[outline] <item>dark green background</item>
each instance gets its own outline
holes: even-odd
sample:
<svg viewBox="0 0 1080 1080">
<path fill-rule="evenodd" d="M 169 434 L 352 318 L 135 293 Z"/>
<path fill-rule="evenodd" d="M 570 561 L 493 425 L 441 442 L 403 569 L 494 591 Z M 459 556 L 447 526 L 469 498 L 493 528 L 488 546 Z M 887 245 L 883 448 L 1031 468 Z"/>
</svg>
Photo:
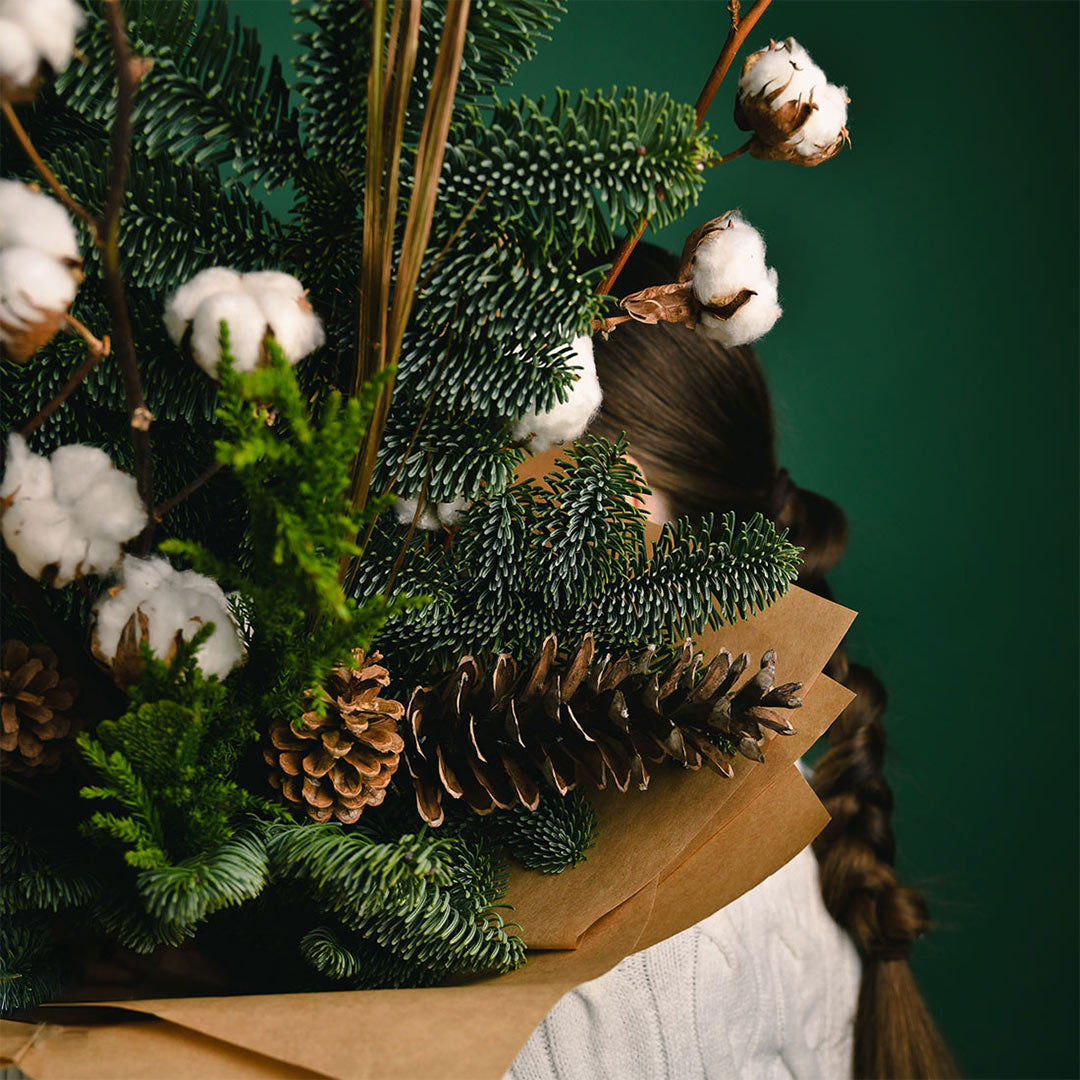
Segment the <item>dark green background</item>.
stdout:
<svg viewBox="0 0 1080 1080">
<path fill-rule="evenodd" d="M 784 318 L 761 345 L 781 417 L 783 459 L 798 483 L 827 493 L 844 506 L 853 524 L 850 551 L 833 579 L 839 599 L 862 612 L 850 637 L 851 654 L 875 667 L 892 694 L 888 722 L 902 872 L 931 898 L 938 929 L 915 950 L 914 965 L 928 1000 L 967 1075 L 974 1077 L 1077 1077 L 1077 1052 L 1077 62 L 1078 7 L 1071 3 L 901 2 L 777 0 L 749 41 L 794 35 L 835 80 L 850 87 L 853 149 L 812 170 L 742 158 L 713 171 L 698 214 L 660 237 L 677 250 L 690 226 L 737 205 L 764 234 L 780 278 Z M 551 89 L 640 85 L 694 101 L 727 31 L 723 2 L 570 0 L 570 12 L 516 86 L 534 96 Z M 286 0 L 242 0 L 236 7 L 274 50 L 291 50 Z M 724 87 L 709 118 L 723 152 L 743 141 L 730 119 L 733 89 Z"/>
</svg>

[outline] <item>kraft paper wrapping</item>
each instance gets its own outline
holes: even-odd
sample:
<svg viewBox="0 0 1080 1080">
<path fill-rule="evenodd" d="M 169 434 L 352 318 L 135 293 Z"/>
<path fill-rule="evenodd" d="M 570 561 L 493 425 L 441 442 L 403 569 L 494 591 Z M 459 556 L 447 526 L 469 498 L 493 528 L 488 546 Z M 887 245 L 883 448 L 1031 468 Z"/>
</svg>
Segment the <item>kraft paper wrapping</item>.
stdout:
<svg viewBox="0 0 1080 1080">
<path fill-rule="evenodd" d="M 700 635 L 697 644 L 709 656 L 723 646 L 733 653 L 749 650 L 755 663 L 768 647 L 778 650 L 777 681 L 802 681 L 804 706 L 791 716 L 797 735 L 771 738 L 763 765 L 740 759 L 733 780 L 708 771 L 658 770 L 646 791 L 595 793 L 600 839 L 583 864 L 558 876 L 512 868 L 508 898 L 532 952 L 520 971 L 459 986 L 429 989 L 147 1000 L 107 1003 L 73 1013 L 71 1006 L 44 1007 L 34 1014 L 39 1023 L 0 1022 L 0 1061 L 17 1063 L 33 1080 L 212 1080 L 219 1078 L 328 1077 L 344 1080 L 498 1080 L 557 998 L 573 987 L 607 972 L 626 956 L 684 930 L 748 891 L 790 860 L 817 835 L 829 818 L 793 763 L 850 701 L 850 692 L 819 673 L 855 616 L 851 611 L 795 588 L 768 610 L 738 624 Z"/>
</svg>

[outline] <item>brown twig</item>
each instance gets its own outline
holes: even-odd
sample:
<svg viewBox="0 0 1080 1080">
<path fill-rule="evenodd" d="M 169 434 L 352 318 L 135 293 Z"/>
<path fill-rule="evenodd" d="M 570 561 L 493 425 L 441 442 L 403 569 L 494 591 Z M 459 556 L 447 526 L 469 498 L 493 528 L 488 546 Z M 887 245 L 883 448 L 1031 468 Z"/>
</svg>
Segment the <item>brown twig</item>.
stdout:
<svg viewBox="0 0 1080 1080">
<path fill-rule="evenodd" d="M 615 327 L 631 320 L 633 316 L 627 315 L 622 315 L 599 319 L 595 319 L 592 324 L 591 328 L 594 333 L 607 333 Z"/>
<path fill-rule="evenodd" d="M 134 99 L 139 79 L 146 66 L 132 60 L 119 0 L 104 0 L 103 11 L 110 35 L 114 55 L 117 87 L 116 109 L 111 141 L 111 159 L 109 184 L 102 224 L 102 263 L 106 300 L 112 324 L 115 348 L 129 409 L 138 490 L 144 505 L 153 506 L 152 466 L 149 427 L 153 418 L 147 406 L 138 367 L 120 263 L 119 231 L 129 166 Z M 142 554 L 149 550 L 153 535 L 154 521 L 152 517 L 136 542 L 136 550 Z"/>
<path fill-rule="evenodd" d="M 716 62 L 700 93 L 695 106 L 696 128 L 700 127 L 708 110 L 741 45 L 772 0 L 757 0 L 745 16 L 740 16 L 739 4 L 730 4 L 731 26 L 724 44 Z M 614 254 L 612 267 L 595 291 L 600 295 L 609 294 L 634 248 L 641 238 L 650 220 L 649 216 L 643 215 L 634 230 L 624 238 Z M 741 147 L 738 152 L 723 159 L 727 161 L 745 151 Z"/>
<path fill-rule="evenodd" d="M 725 163 L 738 157 L 749 151 L 755 138 L 752 136 L 734 150 L 721 156 L 717 164 Z"/>
<path fill-rule="evenodd" d="M 160 522 L 167 513 L 184 501 L 208 482 L 224 468 L 223 462 L 215 461 L 193 480 L 173 495 L 154 508 L 152 512 L 154 522 Z"/>
<path fill-rule="evenodd" d="M 753 28 L 770 4 L 772 0 L 756 0 L 753 6 L 745 15 L 740 17 L 737 9 L 732 9 L 732 24 L 720 54 L 696 102 L 695 111 L 699 128 L 711 104 L 738 51 Z"/>
<path fill-rule="evenodd" d="M 53 398 L 45 405 L 20 429 L 19 434 L 25 439 L 40 427 L 64 402 L 71 394 L 110 352 L 110 338 L 106 335 L 99 341 L 84 325 L 72 316 L 66 315 L 65 320 L 69 328 L 87 343 L 87 355 Z"/>
<path fill-rule="evenodd" d="M 4 101 L 2 105 L 3 114 L 27 157 L 43 181 L 69 210 L 85 223 L 95 244 L 101 246 L 101 228 L 99 220 L 70 195 L 38 153 L 31 140 L 18 118 L 10 102 Z"/>
</svg>

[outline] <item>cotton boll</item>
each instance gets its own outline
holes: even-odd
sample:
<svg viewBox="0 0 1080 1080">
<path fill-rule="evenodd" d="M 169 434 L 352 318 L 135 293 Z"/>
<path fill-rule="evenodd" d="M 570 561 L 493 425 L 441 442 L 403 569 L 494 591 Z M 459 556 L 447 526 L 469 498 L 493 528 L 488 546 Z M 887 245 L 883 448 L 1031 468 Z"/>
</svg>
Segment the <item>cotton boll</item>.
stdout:
<svg viewBox="0 0 1080 1080">
<path fill-rule="evenodd" d="M 198 365 L 212 377 L 216 376 L 221 357 L 220 340 L 220 322 L 228 323 L 230 350 L 235 370 L 245 372 L 255 369 L 262 355 L 262 346 L 267 327 L 263 313 L 254 299 L 244 291 L 220 293 L 208 296 L 199 304 L 192 321 L 190 344 L 192 355 Z"/>
<path fill-rule="evenodd" d="M 288 361 L 294 364 L 321 345 L 325 339 L 321 322 L 313 311 L 300 282 L 290 275 L 275 271 L 260 271 L 243 275 L 243 287 L 258 303 L 276 341 Z"/>
<path fill-rule="evenodd" d="M 101 449 L 78 445 L 61 446 L 48 460 L 31 452 L 22 438 L 14 433 L 9 439 L 8 460 L 0 493 L 4 506 L 2 526 L 5 540 L 23 570 L 35 579 L 48 567 L 56 567 L 52 583 L 58 588 L 82 574 L 105 572 L 120 562 L 122 544 L 139 533 L 147 521 L 134 478 L 117 470 Z"/>
<path fill-rule="evenodd" d="M 68 269 L 54 258 L 30 247 L 20 246 L 0 249 L 0 344 L 3 354 L 20 363 L 25 362 L 58 331 L 63 317 L 75 296 L 76 283 Z"/>
<path fill-rule="evenodd" d="M 10 19 L 22 28 L 39 54 L 45 59 L 56 72 L 62 71 L 73 53 L 76 34 L 83 24 L 85 16 L 73 0 L 0 0 L 0 18 Z"/>
<path fill-rule="evenodd" d="M 395 502 L 395 513 L 399 522 L 405 525 L 410 525 L 416 517 L 416 527 L 425 531 L 437 531 L 442 528 L 436 508 L 426 504 L 417 519 L 416 512 L 420 501 L 416 498 L 407 499 L 397 498 Z"/>
<path fill-rule="evenodd" d="M 520 442 L 526 442 L 533 453 L 542 453 L 557 444 L 574 440 L 582 435 L 599 409 L 602 401 L 602 395 L 596 373 L 591 337 L 581 335 L 571 343 L 578 372 L 576 380 L 570 386 L 568 399 L 564 402 L 556 402 L 552 409 L 544 413 L 530 413 L 518 419 L 512 430 L 513 437 Z"/>
<path fill-rule="evenodd" d="M 39 55 L 28 35 L 21 25 L 8 18 L 0 17 L 0 82 L 16 87 L 23 88 L 30 86 L 36 77 L 39 65 Z"/>
<path fill-rule="evenodd" d="M 65 312 L 73 300 L 76 292 L 76 283 L 68 269 L 51 256 L 27 246 L 5 247 L 0 253 L 0 322 L 13 325 L 28 325 L 39 320 L 43 311 Z"/>
<path fill-rule="evenodd" d="M 11 180 L 0 180 L 0 247 L 26 246 L 52 256 L 58 260 L 78 262 L 80 257 L 75 229 L 65 208 L 56 200 L 32 189 L 23 183 Z"/>
<path fill-rule="evenodd" d="M 708 232 L 698 244 L 694 252 L 691 265 L 693 291 L 699 302 L 705 305 L 721 305 L 745 288 L 754 288 L 751 283 L 763 279 L 766 272 L 766 250 L 763 238 L 752 226 L 735 213 L 719 219 L 718 227 Z"/>
<path fill-rule="evenodd" d="M 220 293 L 236 292 L 241 289 L 241 275 L 232 269 L 221 267 L 213 267 L 200 272 L 170 295 L 166 302 L 164 320 L 167 332 L 174 343 L 179 344 L 199 305 L 210 296 Z"/>
<path fill-rule="evenodd" d="M 748 285 L 756 294 L 738 308 L 734 315 L 726 319 L 722 319 L 706 311 L 702 311 L 697 329 L 708 337 L 727 347 L 741 346 L 757 340 L 769 331 L 782 314 L 778 301 L 778 276 L 775 269 L 769 269 L 763 278 Z"/>
<path fill-rule="evenodd" d="M 223 678 L 242 661 L 244 653 L 238 630 L 231 616 L 227 598 L 215 581 L 193 571 L 177 571 L 163 558 L 140 559 L 129 555 L 124 558 L 119 585 L 98 603 L 93 641 L 95 654 L 116 667 L 131 663 L 132 658 L 117 654 L 125 648 L 122 637 L 131 619 L 154 654 L 164 661 L 171 659 L 178 637 L 189 641 L 203 625 L 212 622 L 215 630 L 196 654 L 196 661 L 204 676 Z"/>
<path fill-rule="evenodd" d="M 748 56 L 744 64 L 736 98 L 735 119 L 740 128 L 755 132 L 748 149 L 754 157 L 764 160 L 780 160 L 812 167 L 830 159 L 849 141 L 847 127 L 847 89 L 829 83 L 823 71 L 813 62 L 804 48 L 790 38 Z"/>
</svg>

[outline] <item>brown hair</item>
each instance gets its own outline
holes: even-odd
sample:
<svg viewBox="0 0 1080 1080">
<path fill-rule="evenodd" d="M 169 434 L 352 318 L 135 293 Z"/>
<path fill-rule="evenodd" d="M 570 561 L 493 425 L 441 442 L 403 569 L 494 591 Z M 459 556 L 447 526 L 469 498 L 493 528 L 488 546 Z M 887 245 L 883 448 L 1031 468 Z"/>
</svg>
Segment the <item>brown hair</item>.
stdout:
<svg viewBox="0 0 1080 1080">
<path fill-rule="evenodd" d="M 774 418 L 766 380 L 751 347 L 726 349 L 680 326 L 628 324 L 595 341 L 596 366 L 605 401 L 590 430 L 613 439 L 623 432 L 649 483 L 666 496 L 673 515 L 696 517 L 731 509 L 744 519 L 759 510 L 789 529 L 792 541 L 805 549 L 799 585 L 829 596 L 825 576 L 842 556 L 847 540 L 847 519 L 834 501 L 794 485 L 776 460 Z M 894 868 L 896 842 L 889 822 L 894 799 L 883 772 L 885 733 L 882 716 L 887 699 L 882 685 L 869 669 L 849 662 L 841 646 L 830 660 L 825 672 L 858 694 L 829 729 L 830 747 L 817 766 L 812 783 L 833 819 L 815 843 L 825 908 L 850 935 L 862 957 L 863 969 L 855 1028 L 853 1071 L 855 1078 L 940 1078 L 957 1076 L 956 1068 L 921 998 L 906 958 L 912 944 L 928 929 L 928 911 L 920 894 L 899 884 Z M 618 283 L 623 294 L 674 279 L 674 258 L 653 245 L 639 245 Z"/>
</svg>

